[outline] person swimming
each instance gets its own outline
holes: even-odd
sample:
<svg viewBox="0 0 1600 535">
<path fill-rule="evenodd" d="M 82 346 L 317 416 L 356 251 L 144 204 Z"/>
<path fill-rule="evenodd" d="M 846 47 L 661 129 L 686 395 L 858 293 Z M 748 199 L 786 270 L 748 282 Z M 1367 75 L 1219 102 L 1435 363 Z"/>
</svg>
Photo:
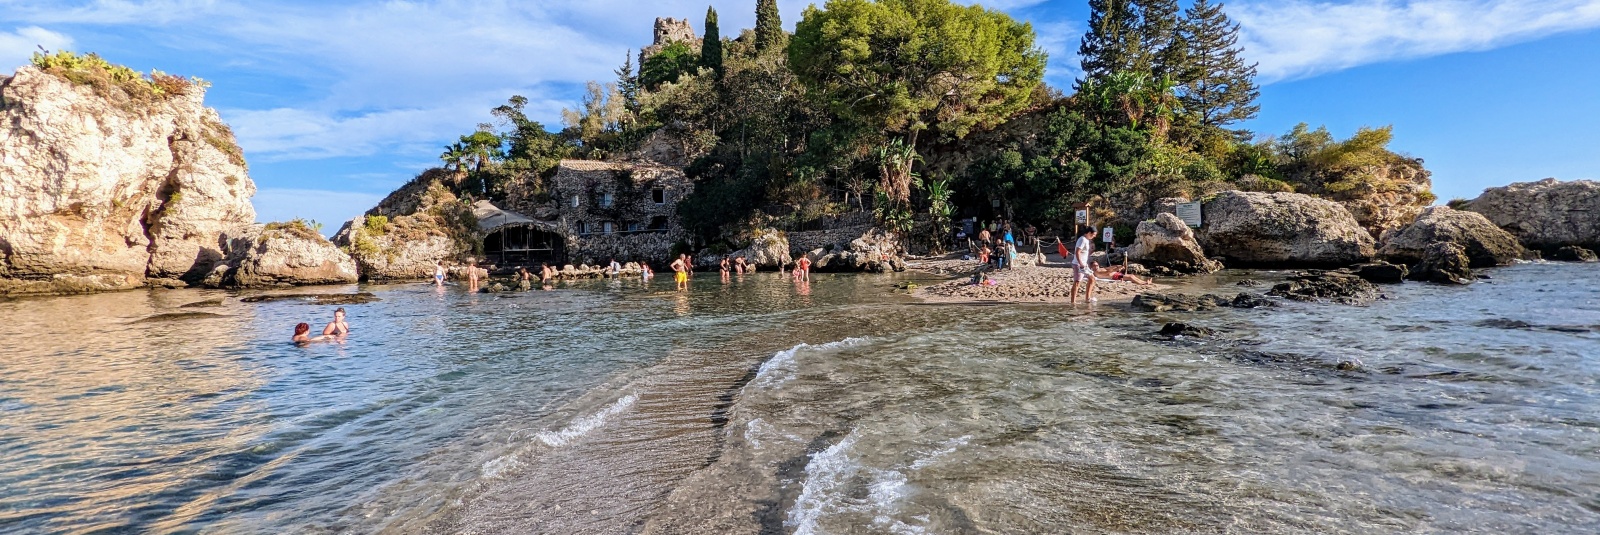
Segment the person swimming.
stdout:
<svg viewBox="0 0 1600 535">
<path fill-rule="evenodd" d="M 314 337 L 309 336 L 310 328 L 310 324 L 302 322 L 296 325 L 292 342 L 299 344 L 307 344 L 313 342 L 325 341 L 332 338 L 326 335 Z"/>
<path fill-rule="evenodd" d="M 346 312 L 344 308 L 340 307 L 334 311 L 334 320 L 326 325 L 322 333 L 323 336 L 346 336 L 349 332 L 349 326 L 346 320 Z"/>
</svg>

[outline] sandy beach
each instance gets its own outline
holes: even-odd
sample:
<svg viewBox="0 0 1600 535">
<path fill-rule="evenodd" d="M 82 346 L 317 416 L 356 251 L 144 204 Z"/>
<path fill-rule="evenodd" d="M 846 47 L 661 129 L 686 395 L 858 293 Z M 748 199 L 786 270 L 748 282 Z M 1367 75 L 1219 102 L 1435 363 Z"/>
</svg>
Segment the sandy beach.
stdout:
<svg viewBox="0 0 1600 535">
<path fill-rule="evenodd" d="M 1067 303 L 1071 287 L 1072 268 L 1058 256 L 1047 255 L 1035 266 L 1032 254 L 1022 254 L 1015 268 L 988 271 L 993 285 L 975 285 L 971 283 L 971 276 L 981 264 L 975 260 L 964 260 L 958 255 L 939 258 L 908 261 L 908 268 L 932 274 L 957 277 L 951 280 L 915 289 L 911 294 L 927 302 L 948 303 L 974 302 Z M 1127 303 L 1140 293 L 1168 288 L 1161 284 L 1141 285 L 1130 282 L 1099 279 L 1095 285 L 1095 296 L 1100 303 Z M 1080 293 L 1079 302 L 1084 300 Z"/>
</svg>

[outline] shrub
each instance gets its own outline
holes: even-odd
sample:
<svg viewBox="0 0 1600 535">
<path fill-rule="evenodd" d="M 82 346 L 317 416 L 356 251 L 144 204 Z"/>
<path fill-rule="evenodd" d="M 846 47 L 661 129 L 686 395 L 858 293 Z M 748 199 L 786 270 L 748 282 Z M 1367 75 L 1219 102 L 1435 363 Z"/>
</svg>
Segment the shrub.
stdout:
<svg viewBox="0 0 1600 535">
<path fill-rule="evenodd" d="M 210 85 L 199 78 L 187 78 L 168 74 L 153 70 L 148 76 L 128 67 L 111 63 L 94 53 L 80 55 L 69 51 L 59 51 L 55 53 L 36 52 L 32 55 L 31 63 L 42 71 L 80 85 L 90 86 L 103 97 L 110 97 L 116 90 L 134 101 L 153 101 L 187 94 L 196 87 L 204 88 Z"/>
<path fill-rule="evenodd" d="M 366 231 L 378 235 L 384 234 L 385 229 L 389 222 L 388 217 L 383 215 L 369 215 L 364 218 L 363 225 Z"/>
<path fill-rule="evenodd" d="M 313 241 L 322 241 L 326 240 L 320 235 L 321 224 L 314 221 L 310 221 L 300 218 L 296 218 L 289 221 L 268 223 L 263 227 L 266 232 L 279 232 L 300 238 Z"/>
</svg>

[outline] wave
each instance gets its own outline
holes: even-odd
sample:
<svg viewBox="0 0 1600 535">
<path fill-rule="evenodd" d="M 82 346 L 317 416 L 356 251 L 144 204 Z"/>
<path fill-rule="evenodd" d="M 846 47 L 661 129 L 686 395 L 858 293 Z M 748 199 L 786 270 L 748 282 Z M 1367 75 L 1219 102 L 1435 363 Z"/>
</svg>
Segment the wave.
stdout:
<svg viewBox="0 0 1600 535">
<path fill-rule="evenodd" d="M 803 350 L 824 351 L 853 346 L 865 341 L 865 338 L 847 338 L 843 340 L 816 345 L 802 343 L 783 351 L 777 353 L 760 366 L 755 376 L 749 383 L 761 387 L 768 387 L 780 384 L 792 378 L 797 370 L 796 355 Z"/>
<path fill-rule="evenodd" d="M 825 532 L 821 525 L 821 519 L 828 515 L 841 513 L 871 515 L 873 527 L 884 532 L 902 534 L 925 534 L 927 529 L 892 518 L 892 514 L 899 511 L 898 505 L 913 493 L 905 473 L 897 470 L 876 468 L 864 465 L 849 455 L 858 438 L 854 430 L 841 441 L 813 455 L 804 470 L 806 477 L 800 494 L 783 525 L 793 528 L 796 535 L 812 535 Z M 864 487 L 866 491 L 865 500 L 851 490 Z"/>
<path fill-rule="evenodd" d="M 566 426 L 558 431 L 541 431 L 535 434 L 535 438 L 551 447 L 561 447 L 599 427 L 612 417 L 624 411 L 637 401 L 638 394 L 629 394 L 617 400 L 605 408 L 595 413 L 575 419 Z"/>
</svg>

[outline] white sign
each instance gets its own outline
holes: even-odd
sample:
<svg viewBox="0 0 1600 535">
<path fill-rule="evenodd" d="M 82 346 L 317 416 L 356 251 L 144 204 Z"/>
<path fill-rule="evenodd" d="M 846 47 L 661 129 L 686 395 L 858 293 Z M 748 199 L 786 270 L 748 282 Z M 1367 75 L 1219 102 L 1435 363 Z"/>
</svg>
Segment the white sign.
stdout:
<svg viewBox="0 0 1600 535">
<path fill-rule="evenodd" d="M 1114 243 L 1114 229 L 1108 226 L 1104 228 L 1103 233 L 1103 241 L 1106 243 Z"/>
<path fill-rule="evenodd" d="M 1079 224 L 1088 224 L 1088 210 L 1076 210 L 1076 222 Z"/>
<path fill-rule="evenodd" d="M 1190 227 L 1197 228 L 1202 225 L 1202 211 L 1200 202 L 1176 204 L 1176 215 Z"/>
</svg>

